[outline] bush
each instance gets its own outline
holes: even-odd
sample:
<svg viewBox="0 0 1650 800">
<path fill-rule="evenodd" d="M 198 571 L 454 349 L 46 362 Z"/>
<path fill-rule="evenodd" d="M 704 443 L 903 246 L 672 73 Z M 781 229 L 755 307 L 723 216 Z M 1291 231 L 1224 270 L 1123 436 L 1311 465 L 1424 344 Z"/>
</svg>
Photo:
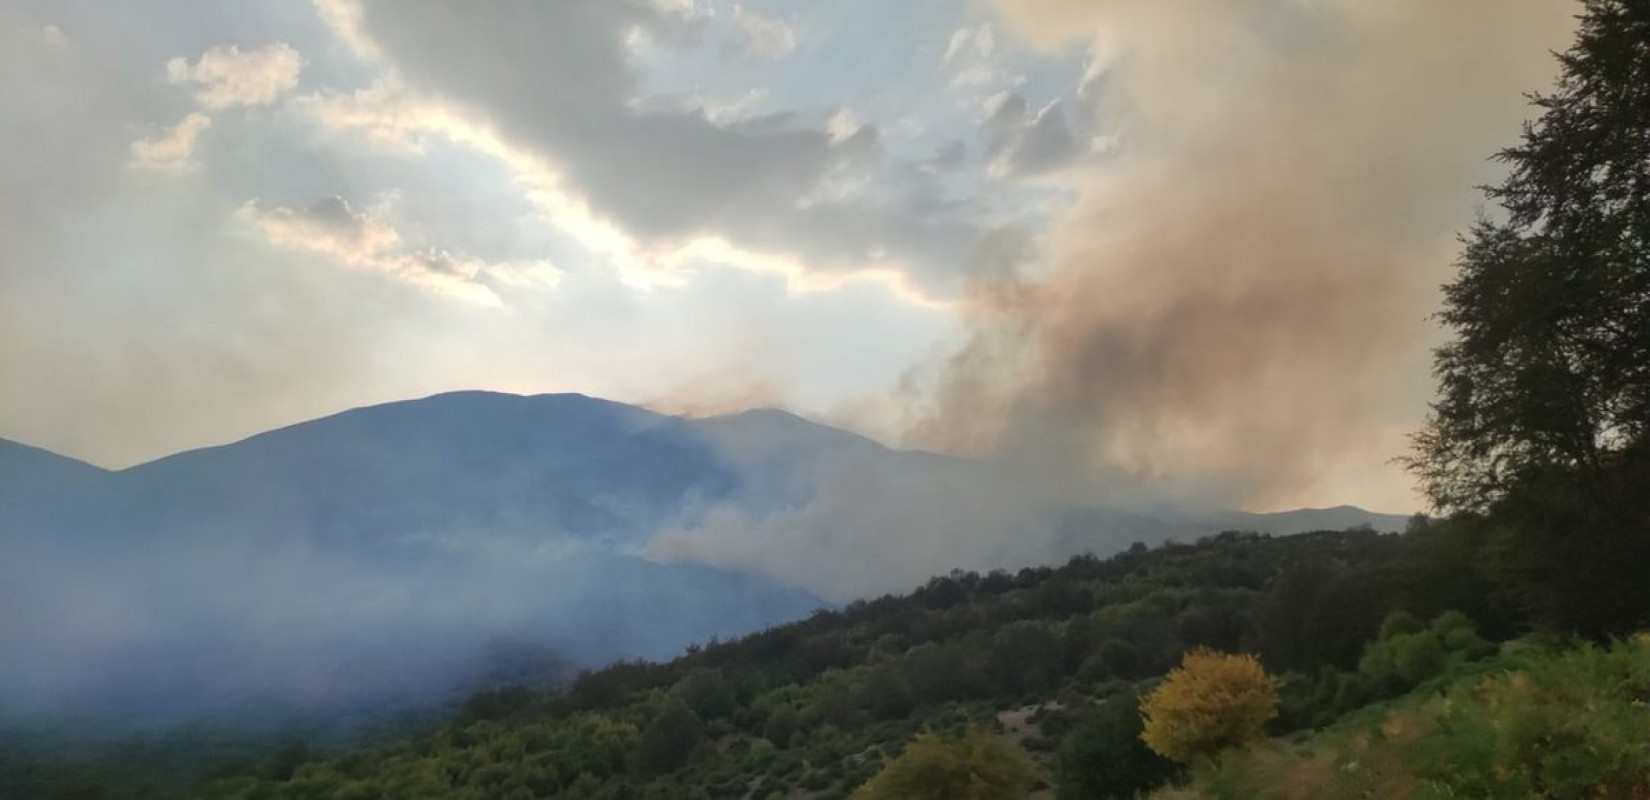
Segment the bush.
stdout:
<svg viewBox="0 0 1650 800">
<path fill-rule="evenodd" d="M 1393 612 L 1382 626 L 1380 639 L 1367 647 L 1359 663 L 1359 675 L 1376 696 L 1390 696 L 1408 691 L 1466 661 L 1484 657 L 1494 652 L 1494 647 L 1480 638 L 1465 615 L 1451 611 L 1441 615 L 1424 628 L 1411 616 L 1403 612 Z"/>
<path fill-rule="evenodd" d="M 1172 671 L 1161 685 L 1142 700 L 1140 707 L 1145 720 L 1141 738 L 1156 754 L 1187 763 L 1259 737 L 1265 723 L 1277 714 L 1277 695 L 1275 683 L 1254 656 L 1225 654 L 1199 648 L 1186 653 L 1179 668 Z"/>
<path fill-rule="evenodd" d="M 1650 692 L 1650 644 L 1630 641 L 1607 652 L 1589 647 L 1522 671 L 1458 685 L 1442 699 L 1426 706 L 1426 730 L 1409 745 L 1408 756 L 1424 786 L 1451 796 L 1589 798 L 1638 798 L 1650 784 L 1650 713 L 1646 713 L 1643 697 Z"/>
<path fill-rule="evenodd" d="M 1023 752 L 986 732 L 975 729 L 956 741 L 948 741 L 929 735 L 917 739 L 879 773 L 853 793 L 852 800 L 1020 800 L 1028 795 L 1034 775 Z"/>
<path fill-rule="evenodd" d="M 780 748 L 787 747 L 791 742 L 793 736 L 801 725 L 800 716 L 796 710 L 789 706 L 781 706 L 771 712 L 763 726 L 763 736 Z"/>
<path fill-rule="evenodd" d="M 1060 747 L 1057 762 L 1057 799 L 1062 800 L 1101 800 L 1105 798 L 1126 798 L 1165 782 L 1177 772 L 1175 765 L 1147 748 L 1141 738 L 1143 727 L 1138 708 L 1139 698 L 1131 693 L 1111 698 L 1083 714 Z"/>
<path fill-rule="evenodd" d="M 638 766 L 644 774 L 655 775 L 671 772 L 685 765 L 705 739 L 704 727 L 697 715 L 681 701 L 669 700 L 651 723 L 643 730 L 636 752 Z"/>
<path fill-rule="evenodd" d="M 676 694 L 702 719 L 717 719 L 731 714 L 736 708 L 737 700 L 734 691 L 719 669 L 695 670 L 677 685 Z"/>
</svg>

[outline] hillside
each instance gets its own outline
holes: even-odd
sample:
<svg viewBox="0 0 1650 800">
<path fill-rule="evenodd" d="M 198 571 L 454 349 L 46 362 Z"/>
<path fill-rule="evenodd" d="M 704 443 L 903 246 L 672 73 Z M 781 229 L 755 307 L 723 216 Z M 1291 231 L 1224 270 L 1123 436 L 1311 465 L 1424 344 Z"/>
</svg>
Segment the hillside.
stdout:
<svg viewBox="0 0 1650 800">
<path fill-rule="evenodd" d="M 1195 645 L 1260 652 L 1268 664 L 1288 674 L 1280 733 L 1350 710 L 1342 706 L 1403 692 L 1407 685 L 1360 683 L 1359 658 L 1394 608 L 1430 619 L 1451 608 L 1463 608 L 1489 637 L 1510 624 L 1471 587 L 1436 584 L 1429 568 L 1455 568 L 1438 554 L 1457 534 L 1436 525 L 1402 536 L 1353 530 L 1282 538 L 1228 533 L 1190 545 L 1138 548 L 1109 559 L 1077 558 L 1062 567 L 936 577 L 910 594 L 860 602 L 732 641 L 710 644 L 666 663 L 627 662 L 584 673 L 564 689 L 514 688 L 474 694 L 446 723 L 388 744 L 322 756 L 311 750 L 290 750 L 266 760 L 201 766 L 194 783 L 179 784 L 145 769 L 146 759 L 42 768 L 13 790 L 25 796 L 56 797 L 70 775 L 108 775 L 108 787 L 156 786 L 154 793 L 121 796 L 300 797 L 843 797 L 921 731 L 996 730 L 1031 752 L 1048 786 L 1081 780 L 1061 755 L 1115 722 L 1100 710 L 1131 704 L 1134 693 Z M 1325 681 L 1358 684 L 1326 698 Z M 1135 745 L 1123 756 L 1148 759 Z"/>
<path fill-rule="evenodd" d="M 1301 799 L 1328 800 L 1465 797 L 1642 798 L 1650 795 L 1650 716 L 1644 709 L 1650 694 L 1650 638 L 1643 634 L 1607 647 L 1589 645 L 1567 648 L 1521 642 L 1509 643 L 1498 656 L 1433 679 L 1420 690 L 1393 701 L 1372 706 L 1320 733 L 1259 743 L 1197 769 L 1185 786 L 1154 793 L 1153 800 Z"/>
</svg>

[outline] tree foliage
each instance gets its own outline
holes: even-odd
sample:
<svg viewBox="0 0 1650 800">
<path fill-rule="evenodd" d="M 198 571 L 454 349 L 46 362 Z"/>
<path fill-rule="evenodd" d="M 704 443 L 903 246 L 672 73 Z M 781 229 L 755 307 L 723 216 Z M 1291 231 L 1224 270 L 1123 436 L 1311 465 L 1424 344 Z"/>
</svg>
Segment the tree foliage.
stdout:
<svg viewBox="0 0 1650 800">
<path fill-rule="evenodd" d="M 675 699 L 666 702 L 652 722 L 643 730 L 636 751 L 638 766 L 645 774 L 660 774 L 673 771 L 685 765 L 705 739 L 704 727 L 699 717 L 685 704 Z"/>
<path fill-rule="evenodd" d="M 879 773 L 853 793 L 852 800 L 1020 800 L 1029 794 L 1033 773 L 1023 754 L 1017 748 L 982 730 L 973 729 L 955 742 L 929 735 L 918 738 Z"/>
<path fill-rule="evenodd" d="M 1532 98 L 1542 114 L 1525 127 L 1522 142 L 1497 155 L 1511 167 L 1509 177 L 1487 194 L 1504 211 L 1504 218 L 1480 222 L 1471 232 L 1456 278 L 1446 286 L 1442 320 L 1455 334 L 1435 355 L 1441 395 L 1418 442 L 1413 463 L 1435 503 L 1444 508 L 1481 510 L 1531 476 L 1557 467 L 1590 475 L 1609 468 L 1621 454 L 1644 446 L 1650 429 L 1650 45 L 1650 5 L 1628 0 L 1589 0 L 1576 44 L 1560 56 L 1561 76 L 1555 92 Z"/>
<path fill-rule="evenodd" d="M 1650 573 L 1650 4 L 1625 0 L 1588 0 L 1575 44 L 1559 56 L 1561 76 L 1553 93 L 1532 96 L 1540 116 L 1525 126 L 1521 142 L 1497 155 L 1511 170 L 1503 183 L 1486 191 L 1502 213 L 1473 227 L 1439 315 L 1454 337 L 1435 352 L 1439 394 L 1409 462 L 1436 506 L 1485 515 L 1497 542 L 1492 566 L 1496 579 L 1543 623 L 1597 637 L 1624 632 L 1650 619 L 1650 583 L 1630 577 Z"/>
<path fill-rule="evenodd" d="M 1201 648 L 1188 652 L 1180 665 L 1162 683 L 1141 701 L 1140 709 L 1144 722 L 1141 738 L 1155 753 L 1182 762 L 1190 762 L 1260 737 L 1264 725 L 1277 714 L 1278 698 L 1275 682 L 1254 656 L 1227 654 Z"/>
<path fill-rule="evenodd" d="M 1107 699 L 1080 717 L 1061 745 L 1058 754 L 1057 800 L 1106 800 L 1110 798 L 1131 798 L 1168 780 L 1178 771 L 1174 764 L 1147 748 L 1140 737 L 1143 729 L 1139 708 L 1140 697 L 1130 690 Z"/>
</svg>

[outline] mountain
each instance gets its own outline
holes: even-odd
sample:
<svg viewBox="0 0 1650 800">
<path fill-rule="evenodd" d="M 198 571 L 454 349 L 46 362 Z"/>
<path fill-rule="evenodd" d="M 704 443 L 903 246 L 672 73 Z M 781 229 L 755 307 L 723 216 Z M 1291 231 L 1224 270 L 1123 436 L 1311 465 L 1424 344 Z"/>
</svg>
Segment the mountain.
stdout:
<svg viewBox="0 0 1650 800">
<path fill-rule="evenodd" d="M 817 597 L 764 578 L 691 563 L 659 564 L 640 555 L 652 530 L 734 492 L 740 479 L 694 422 L 578 395 L 521 396 L 462 392 L 350 411 L 110 473 L 22 445 L 0 449 L 0 541 L 9 555 L 0 565 L 0 603 L 16 614 L 0 635 L 0 705 L 40 707 L 62 702 L 149 711 L 182 703 L 214 708 L 266 701 L 293 707 L 324 707 L 423 694 L 463 682 L 473 655 L 501 636 L 543 641 L 577 663 L 666 656 L 707 638 L 735 635 L 801 616 L 823 604 Z"/>
<path fill-rule="evenodd" d="M 143 498 L 144 513 L 175 514 L 177 509 L 233 514 L 236 523 L 264 529 L 302 530 L 309 538 L 337 547 L 376 550 L 388 539 L 401 541 L 475 535 L 530 540 L 565 539 L 623 545 L 645 535 L 684 505 L 725 496 L 738 481 L 686 421 L 580 395 L 521 396 L 461 391 L 414 401 L 358 409 L 253 437 L 229 446 L 188 452 L 132 468 L 122 474 Z M 172 518 L 172 525 L 196 520 Z"/>
<path fill-rule="evenodd" d="M 0 605 L 12 614 L 0 632 L 0 706 L 171 709 L 267 703 L 296 708 L 324 708 L 429 695 L 476 678 L 476 655 L 502 639 L 548 646 L 577 665 L 674 654 L 695 641 L 741 634 L 802 616 L 824 604 L 820 594 L 846 599 L 952 568 L 1012 567 L 1231 528 L 1288 533 L 1311 528 L 1395 527 L 1398 521 L 1347 507 L 1272 515 L 1225 513 L 1215 516 L 1099 509 L 1064 512 L 1055 544 L 1034 530 L 1007 536 L 995 517 L 964 511 L 914 532 L 944 507 L 970 497 L 991 505 L 989 475 L 972 461 L 900 450 L 774 409 L 692 420 L 575 394 L 524 396 L 487 392 L 456 392 L 353 410 L 112 472 L 11 442 L 0 442 Z M 848 583 L 844 575 L 879 571 L 879 582 Z"/>
<path fill-rule="evenodd" d="M 59 517 L 92 490 L 94 486 L 108 475 L 107 471 L 83 462 L 9 440 L 0 439 L 0 536 L 8 527 L 15 530 L 43 524 L 46 520 Z"/>
<path fill-rule="evenodd" d="M 1405 530 L 1411 519 L 1405 515 L 1374 513 L 1351 505 L 1341 505 L 1328 508 L 1310 508 L 1268 513 L 1232 511 L 1206 516 L 1199 520 L 1201 527 L 1229 530 L 1257 531 L 1283 535 L 1326 530 L 1344 530 L 1366 526 L 1382 532 L 1399 532 Z"/>
<path fill-rule="evenodd" d="M 62 485 L 95 479 L 108 471 L 78 460 L 58 455 L 42 449 L 0 438 L 0 484 L 9 487 L 44 486 L 54 484 Z"/>
</svg>

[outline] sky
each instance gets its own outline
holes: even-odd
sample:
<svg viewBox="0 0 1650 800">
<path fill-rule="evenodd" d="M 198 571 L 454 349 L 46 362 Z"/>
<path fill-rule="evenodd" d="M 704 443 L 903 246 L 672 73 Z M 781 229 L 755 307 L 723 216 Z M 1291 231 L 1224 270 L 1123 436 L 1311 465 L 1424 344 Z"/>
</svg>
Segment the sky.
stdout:
<svg viewBox="0 0 1650 800">
<path fill-rule="evenodd" d="M 0 436 L 116 468 L 357 406 L 459 389 L 584 393 L 690 415 L 777 405 L 900 446 L 998 458 L 1079 494 L 1152 490 L 1257 510 L 1348 502 L 1391 512 L 1420 508 L 1411 480 L 1394 464 L 1432 395 L 1429 349 L 1441 335 L 1429 318 L 1464 229 L 1486 208 L 1475 186 L 1496 180 L 1495 150 L 1513 143 L 1529 110 L 1524 93 L 1549 87 L 1578 7 L 1565 0 L 1071 0 L 844 2 L 602 0 L 537 3 L 159 0 L 144 4 L 18 0 L 0 5 Z"/>
</svg>

